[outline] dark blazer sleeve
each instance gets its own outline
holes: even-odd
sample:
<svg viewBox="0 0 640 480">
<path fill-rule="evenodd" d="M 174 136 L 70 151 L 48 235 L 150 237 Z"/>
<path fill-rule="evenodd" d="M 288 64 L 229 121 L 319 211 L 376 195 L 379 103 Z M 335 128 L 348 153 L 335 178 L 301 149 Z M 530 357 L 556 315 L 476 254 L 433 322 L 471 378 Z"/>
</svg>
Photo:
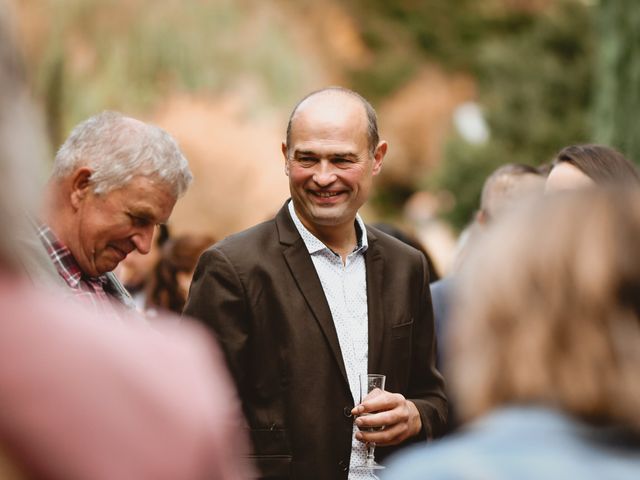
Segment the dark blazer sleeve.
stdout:
<svg viewBox="0 0 640 480">
<path fill-rule="evenodd" d="M 419 318 L 414 319 L 415 334 L 413 338 L 411 365 L 411 374 L 409 389 L 409 398 L 416 406 L 420 414 L 423 430 L 419 436 L 421 440 L 437 437 L 443 432 L 446 425 L 447 413 L 447 403 L 444 391 L 444 380 L 436 368 L 436 339 L 433 312 L 429 284 L 428 265 L 421 254 L 422 270 L 422 279 Z"/>
<path fill-rule="evenodd" d="M 239 390 L 244 383 L 243 378 L 247 368 L 243 368 L 246 362 L 249 322 L 245 291 L 239 276 L 233 265 L 222 250 L 215 246 L 203 253 L 196 267 L 187 302 L 184 310 L 184 314 L 199 320 L 205 324 L 215 333 L 224 353 L 230 370 Z"/>
</svg>

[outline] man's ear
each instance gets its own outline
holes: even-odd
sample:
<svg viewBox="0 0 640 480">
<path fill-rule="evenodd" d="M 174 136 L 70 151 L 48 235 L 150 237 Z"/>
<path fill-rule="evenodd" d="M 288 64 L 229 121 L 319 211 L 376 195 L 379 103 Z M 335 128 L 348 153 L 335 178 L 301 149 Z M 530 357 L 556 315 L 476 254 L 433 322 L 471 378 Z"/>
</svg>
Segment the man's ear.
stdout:
<svg viewBox="0 0 640 480">
<path fill-rule="evenodd" d="M 378 144 L 375 150 L 374 155 L 374 162 L 372 171 L 373 175 L 378 175 L 381 171 L 383 160 L 386 154 L 388 147 L 388 143 L 382 139 Z"/>
<path fill-rule="evenodd" d="M 75 209 L 79 208 L 81 202 L 84 200 L 91 190 L 92 186 L 90 179 L 92 171 L 89 167 L 80 167 L 73 172 L 70 178 L 71 186 L 70 200 L 71 204 Z"/>
<path fill-rule="evenodd" d="M 289 169 L 288 154 L 288 150 L 286 142 L 282 142 L 281 147 L 282 152 L 284 157 L 285 173 L 288 177 L 289 175 Z"/>
</svg>

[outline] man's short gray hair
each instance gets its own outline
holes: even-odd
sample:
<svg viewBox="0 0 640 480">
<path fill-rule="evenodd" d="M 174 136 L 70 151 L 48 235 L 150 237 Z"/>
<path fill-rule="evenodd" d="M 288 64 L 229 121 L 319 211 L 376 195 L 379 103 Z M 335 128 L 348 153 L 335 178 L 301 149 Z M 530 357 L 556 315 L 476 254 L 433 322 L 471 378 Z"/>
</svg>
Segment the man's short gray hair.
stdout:
<svg viewBox="0 0 640 480">
<path fill-rule="evenodd" d="M 192 180 L 192 176 L 187 161 L 175 140 L 165 131 L 159 127 L 134 120 L 117 112 L 106 111 L 89 118 L 76 126 L 56 154 L 52 177 L 63 178 L 78 168 L 85 166 L 92 170 L 91 180 L 95 194 L 103 194 L 125 185 L 136 176 L 146 176 L 168 184 L 177 198 L 185 192 Z"/>
</svg>

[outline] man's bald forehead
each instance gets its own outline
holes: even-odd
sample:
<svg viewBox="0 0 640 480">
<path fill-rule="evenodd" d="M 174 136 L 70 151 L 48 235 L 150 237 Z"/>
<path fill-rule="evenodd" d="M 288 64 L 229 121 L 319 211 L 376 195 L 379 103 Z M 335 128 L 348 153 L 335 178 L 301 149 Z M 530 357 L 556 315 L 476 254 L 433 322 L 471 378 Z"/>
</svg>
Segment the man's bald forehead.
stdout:
<svg viewBox="0 0 640 480">
<path fill-rule="evenodd" d="M 367 133 L 370 150 L 373 153 L 379 141 L 376 112 L 369 102 L 363 97 L 354 91 L 341 87 L 328 87 L 309 94 L 299 101 L 293 109 L 288 122 L 286 136 L 286 146 L 290 144 L 293 122 L 300 112 L 319 103 L 325 108 L 330 109 L 335 108 L 342 112 L 345 108 L 345 101 L 354 103 L 361 106 L 365 115 L 367 124 Z"/>
<path fill-rule="evenodd" d="M 335 88 L 328 88 L 310 94 L 301 100 L 293 110 L 292 115 L 294 117 L 302 110 L 315 104 L 344 106 L 346 102 L 357 104 L 365 111 L 365 106 L 362 97 L 348 90 Z"/>
</svg>

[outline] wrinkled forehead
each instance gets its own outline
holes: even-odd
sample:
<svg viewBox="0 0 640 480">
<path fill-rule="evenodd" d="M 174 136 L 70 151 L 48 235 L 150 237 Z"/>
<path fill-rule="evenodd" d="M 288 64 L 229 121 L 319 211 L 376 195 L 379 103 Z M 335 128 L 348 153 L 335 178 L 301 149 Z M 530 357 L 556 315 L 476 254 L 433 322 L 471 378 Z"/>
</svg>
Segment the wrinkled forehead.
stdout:
<svg viewBox="0 0 640 480">
<path fill-rule="evenodd" d="M 172 211 L 177 199 L 172 189 L 171 185 L 166 182 L 146 176 L 136 176 L 123 186 L 113 190 L 106 194 L 113 199 L 119 200 L 125 205 L 126 209 L 137 215 L 157 223 L 166 223 Z"/>
</svg>

